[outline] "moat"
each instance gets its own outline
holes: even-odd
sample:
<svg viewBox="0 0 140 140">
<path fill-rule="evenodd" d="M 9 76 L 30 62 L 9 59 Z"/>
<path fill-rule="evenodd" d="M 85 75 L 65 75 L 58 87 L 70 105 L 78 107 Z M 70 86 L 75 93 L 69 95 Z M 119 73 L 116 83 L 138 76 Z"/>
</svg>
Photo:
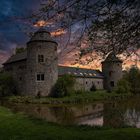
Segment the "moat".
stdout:
<svg viewBox="0 0 140 140">
<path fill-rule="evenodd" d="M 21 112 L 30 116 L 48 121 L 49 122 L 53 122 L 64 125 L 81 125 L 100 126 L 119 127 L 130 126 L 140 128 L 140 97 L 136 97 L 129 99 L 120 101 L 104 102 L 99 102 L 87 104 L 73 105 L 54 106 L 42 104 L 19 104 L 11 103 L 3 101 L 0 102 L 0 105 L 11 109 L 14 112 Z"/>
</svg>

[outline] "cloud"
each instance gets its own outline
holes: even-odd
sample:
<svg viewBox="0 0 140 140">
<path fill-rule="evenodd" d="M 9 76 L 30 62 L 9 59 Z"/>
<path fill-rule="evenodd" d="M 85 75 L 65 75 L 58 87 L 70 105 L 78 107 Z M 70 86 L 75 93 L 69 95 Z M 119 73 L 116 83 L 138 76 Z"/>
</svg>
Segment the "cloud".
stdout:
<svg viewBox="0 0 140 140">
<path fill-rule="evenodd" d="M 32 26 L 37 27 L 44 27 L 50 25 L 54 24 L 53 23 L 53 22 L 42 20 L 38 21 Z"/>
<path fill-rule="evenodd" d="M 51 32 L 51 35 L 55 37 L 58 36 L 63 35 L 67 33 L 67 31 L 63 29 L 58 29 L 55 31 Z"/>
</svg>

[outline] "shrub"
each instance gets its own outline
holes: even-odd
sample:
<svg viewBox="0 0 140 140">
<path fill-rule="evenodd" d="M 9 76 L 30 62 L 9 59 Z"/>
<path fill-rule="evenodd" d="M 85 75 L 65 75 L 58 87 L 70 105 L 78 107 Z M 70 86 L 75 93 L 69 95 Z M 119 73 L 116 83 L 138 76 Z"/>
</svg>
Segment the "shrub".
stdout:
<svg viewBox="0 0 140 140">
<path fill-rule="evenodd" d="M 91 88 L 90 87 L 90 91 L 96 91 L 97 90 L 95 85 L 93 84 Z"/>
<path fill-rule="evenodd" d="M 83 90 L 76 90 L 75 93 L 76 95 L 83 94 L 86 92 Z"/>
<path fill-rule="evenodd" d="M 124 74 L 122 79 L 118 82 L 116 90 L 117 93 L 126 93 L 130 92 L 134 94 L 140 93 L 140 70 L 136 67 L 132 66 L 134 67 L 131 67 L 129 71 L 125 72 L 125 74 Z"/>
<path fill-rule="evenodd" d="M 140 70 L 136 67 L 132 67 L 129 71 L 127 75 L 128 75 L 127 78 L 131 85 L 130 84 L 131 88 L 131 92 L 135 94 L 138 93 L 140 93 Z"/>
<path fill-rule="evenodd" d="M 61 77 L 59 77 L 55 85 L 52 90 L 52 92 L 50 96 L 53 97 L 62 97 L 70 95 L 74 90 L 75 78 L 73 76 L 69 75 L 64 75 Z"/>
<path fill-rule="evenodd" d="M 120 93 L 130 93 L 130 88 L 131 90 L 130 85 L 130 84 L 127 80 L 123 79 L 120 79 L 122 80 L 118 81 L 117 86 L 115 90 L 115 92 Z"/>
<path fill-rule="evenodd" d="M 15 83 L 11 75 L 5 72 L 4 73 L 0 73 L 0 96 L 4 96 L 13 95 L 14 93 L 14 96 L 17 92 L 16 93 L 16 88 Z"/>
</svg>

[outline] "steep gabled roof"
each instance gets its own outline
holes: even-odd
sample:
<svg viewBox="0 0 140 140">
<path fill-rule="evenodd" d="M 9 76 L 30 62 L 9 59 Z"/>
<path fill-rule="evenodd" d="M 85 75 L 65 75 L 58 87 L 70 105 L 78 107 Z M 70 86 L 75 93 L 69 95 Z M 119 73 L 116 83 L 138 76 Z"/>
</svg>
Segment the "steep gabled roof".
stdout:
<svg viewBox="0 0 140 140">
<path fill-rule="evenodd" d="M 23 61 L 27 59 L 27 51 L 25 51 L 20 53 L 19 53 L 11 56 L 3 65 L 16 62 L 21 61 Z"/>
</svg>

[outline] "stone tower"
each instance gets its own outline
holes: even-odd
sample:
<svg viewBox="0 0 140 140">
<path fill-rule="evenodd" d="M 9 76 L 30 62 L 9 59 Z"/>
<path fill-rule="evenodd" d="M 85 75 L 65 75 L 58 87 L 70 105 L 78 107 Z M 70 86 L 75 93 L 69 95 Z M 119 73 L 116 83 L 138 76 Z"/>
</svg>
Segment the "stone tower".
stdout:
<svg viewBox="0 0 140 140">
<path fill-rule="evenodd" d="M 105 60 L 105 61 L 102 62 L 102 70 L 104 77 L 104 88 L 109 91 L 110 91 L 117 85 L 118 79 L 119 81 L 122 77 L 122 61 L 117 57 L 116 56 L 112 51 L 107 57 Z"/>
<path fill-rule="evenodd" d="M 50 93 L 51 89 L 55 83 L 58 78 L 58 70 L 57 45 L 58 45 L 51 37 L 50 33 L 45 30 L 46 29 L 41 28 L 36 32 L 34 34 L 30 40 L 27 44 L 27 87 L 28 95 L 41 96 L 48 96 Z"/>
</svg>

